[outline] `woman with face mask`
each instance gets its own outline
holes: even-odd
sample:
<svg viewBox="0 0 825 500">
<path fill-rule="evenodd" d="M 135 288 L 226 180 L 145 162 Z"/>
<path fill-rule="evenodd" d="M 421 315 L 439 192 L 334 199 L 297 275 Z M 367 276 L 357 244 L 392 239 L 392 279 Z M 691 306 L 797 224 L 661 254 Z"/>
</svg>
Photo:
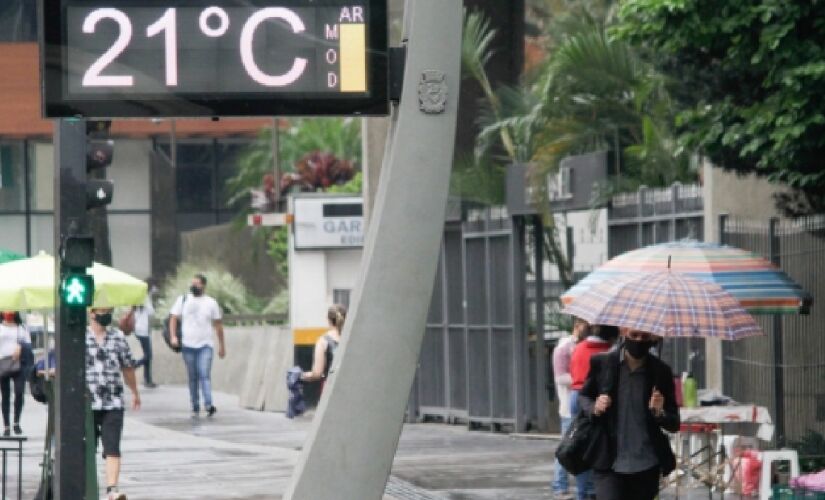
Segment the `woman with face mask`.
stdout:
<svg viewBox="0 0 825 500">
<path fill-rule="evenodd" d="M 0 376 L 0 394 L 2 398 L 2 414 L 4 427 L 3 436 L 10 436 L 12 428 L 10 422 L 12 385 L 14 394 L 14 424 L 13 429 L 15 434 L 20 436 L 23 432 L 20 423 L 24 400 L 25 376 L 22 363 L 19 370 L 12 372 L 8 372 Z M 12 311 L 2 312 L 2 322 L 0 326 L 0 358 L 10 358 L 17 362 L 22 362 L 23 343 L 31 344 L 31 339 L 29 333 L 23 324 L 19 313 Z"/>
</svg>

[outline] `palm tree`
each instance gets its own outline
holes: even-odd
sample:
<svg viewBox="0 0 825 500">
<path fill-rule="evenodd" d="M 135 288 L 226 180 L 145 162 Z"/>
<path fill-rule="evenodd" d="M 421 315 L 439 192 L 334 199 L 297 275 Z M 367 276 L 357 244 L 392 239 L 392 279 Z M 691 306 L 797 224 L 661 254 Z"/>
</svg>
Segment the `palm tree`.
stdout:
<svg viewBox="0 0 825 500">
<path fill-rule="evenodd" d="M 606 185 L 596 199 L 602 200 L 617 190 L 634 189 L 641 185 L 662 186 L 695 178 L 688 154 L 678 149 L 671 128 L 673 118 L 664 79 L 638 57 L 628 44 L 611 38 L 605 21 L 613 15 L 614 2 L 607 0 L 592 0 L 590 10 L 579 8 L 563 11 L 549 26 L 553 36 L 548 38 L 549 57 L 529 81 L 516 88 L 505 87 L 494 90 L 484 83 L 483 68 L 489 58 L 491 41 L 495 34 L 481 13 L 467 14 L 465 24 L 465 69 L 478 80 L 488 97 L 488 109 L 481 116 L 483 126 L 478 136 L 477 155 L 485 157 L 501 145 L 509 162 L 529 162 L 532 187 L 541 195 L 539 209 L 548 228 L 546 242 L 549 260 L 557 265 L 563 286 L 572 283 L 571 270 L 560 245 L 549 204 L 546 179 L 557 172 L 561 161 L 567 156 L 601 150 L 613 150 L 621 155 L 621 174 Z"/>
</svg>

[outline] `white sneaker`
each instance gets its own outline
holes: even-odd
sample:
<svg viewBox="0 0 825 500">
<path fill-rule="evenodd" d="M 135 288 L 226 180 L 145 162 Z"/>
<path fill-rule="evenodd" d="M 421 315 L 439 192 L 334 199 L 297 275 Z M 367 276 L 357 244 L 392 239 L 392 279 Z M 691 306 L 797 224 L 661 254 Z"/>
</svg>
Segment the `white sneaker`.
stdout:
<svg viewBox="0 0 825 500">
<path fill-rule="evenodd" d="M 108 495 L 102 500 L 127 500 L 127 496 L 123 493 L 118 491 L 112 491 L 108 493 Z"/>
</svg>

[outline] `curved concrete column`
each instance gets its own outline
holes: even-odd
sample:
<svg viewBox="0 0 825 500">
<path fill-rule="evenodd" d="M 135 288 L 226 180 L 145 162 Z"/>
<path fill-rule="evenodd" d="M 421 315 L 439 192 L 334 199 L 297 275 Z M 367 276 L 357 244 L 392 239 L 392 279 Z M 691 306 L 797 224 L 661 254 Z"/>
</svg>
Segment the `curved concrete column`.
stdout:
<svg viewBox="0 0 825 500">
<path fill-rule="evenodd" d="M 353 304 L 315 421 L 285 498 L 296 500 L 377 500 L 382 497 L 395 453 L 420 350 L 438 260 L 453 154 L 460 79 L 462 4 L 460 0 L 410 0 L 406 10 L 408 47 L 403 96 L 395 113 L 373 213 L 367 235 L 361 276 L 355 291 Z M 446 103 L 442 109 L 441 100 L 446 90 Z"/>
</svg>

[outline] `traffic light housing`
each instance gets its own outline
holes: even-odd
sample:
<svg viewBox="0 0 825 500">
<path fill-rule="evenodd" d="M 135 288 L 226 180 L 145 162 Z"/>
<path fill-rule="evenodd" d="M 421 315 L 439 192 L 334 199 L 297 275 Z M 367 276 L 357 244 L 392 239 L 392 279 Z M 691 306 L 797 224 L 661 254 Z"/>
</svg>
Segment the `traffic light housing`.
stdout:
<svg viewBox="0 0 825 500">
<path fill-rule="evenodd" d="M 105 168 L 112 164 L 114 152 L 114 142 L 108 137 L 111 126 L 111 121 L 90 120 L 86 122 L 86 168 L 88 176 L 86 183 L 86 208 L 91 209 L 106 206 L 112 202 L 114 186 L 111 181 L 105 179 L 105 173 L 102 173 Z"/>
<path fill-rule="evenodd" d="M 85 308 L 92 305 L 94 297 L 94 281 L 92 276 L 84 273 L 70 272 L 65 274 L 61 286 L 60 292 L 61 302 L 67 306 Z"/>
<path fill-rule="evenodd" d="M 86 236 L 70 236 L 63 239 L 60 254 L 61 261 L 66 268 L 84 269 L 92 267 L 94 259 L 94 238 Z"/>
</svg>

